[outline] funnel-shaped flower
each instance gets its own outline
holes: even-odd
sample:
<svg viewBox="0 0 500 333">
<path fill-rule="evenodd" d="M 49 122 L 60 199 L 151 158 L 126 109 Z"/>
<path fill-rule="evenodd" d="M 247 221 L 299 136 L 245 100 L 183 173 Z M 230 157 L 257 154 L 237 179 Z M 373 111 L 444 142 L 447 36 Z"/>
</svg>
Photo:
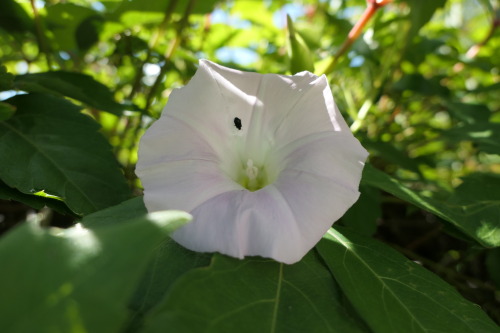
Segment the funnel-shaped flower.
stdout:
<svg viewBox="0 0 500 333">
<path fill-rule="evenodd" d="M 193 215 L 193 222 L 180 228 L 172 236 L 174 240 L 191 250 L 206 252 L 218 252 L 240 258 L 257 255 L 290 264 L 298 261 L 318 242 L 334 221 L 340 218 L 359 196 L 358 187 L 367 153 L 350 131 L 335 105 L 326 78 L 303 72 L 290 76 L 244 72 L 226 68 L 202 59 L 199 69 L 188 85 L 173 92 L 162 115 L 143 136 L 139 149 L 139 158 L 136 171 L 144 187 L 144 201 L 149 212 L 170 209 L 185 210 Z"/>
</svg>

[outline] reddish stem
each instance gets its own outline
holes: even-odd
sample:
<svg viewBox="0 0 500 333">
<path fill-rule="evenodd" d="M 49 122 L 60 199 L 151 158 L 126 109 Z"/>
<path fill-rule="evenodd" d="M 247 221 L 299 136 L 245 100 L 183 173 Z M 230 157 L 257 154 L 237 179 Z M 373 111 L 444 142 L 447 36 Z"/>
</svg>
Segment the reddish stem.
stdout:
<svg viewBox="0 0 500 333">
<path fill-rule="evenodd" d="M 330 73 L 334 68 L 340 56 L 344 54 L 350 47 L 359 36 L 367 23 L 376 12 L 380 8 L 387 4 L 392 0 L 367 0 L 367 7 L 361 17 L 358 21 L 353 27 L 350 31 L 346 39 L 340 48 L 336 53 L 331 63 L 324 72 L 324 74 Z"/>
</svg>

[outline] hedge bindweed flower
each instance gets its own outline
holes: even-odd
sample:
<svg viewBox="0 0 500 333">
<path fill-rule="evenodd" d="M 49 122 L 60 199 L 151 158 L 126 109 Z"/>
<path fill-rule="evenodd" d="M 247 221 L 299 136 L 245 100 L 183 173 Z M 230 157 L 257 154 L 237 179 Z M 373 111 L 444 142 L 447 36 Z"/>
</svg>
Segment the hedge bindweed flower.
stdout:
<svg viewBox="0 0 500 333">
<path fill-rule="evenodd" d="M 136 171 L 144 187 L 144 202 L 149 212 L 170 209 L 185 210 L 193 215 L 193 222 L 178 229 L 171 237 L 179 243 L 189 249 L 202 252 L 218 252 L 238 258 L 257 255 L 289 264 L 297 262 L 318 242 L 334 221 L 338 220 L 359 197 L 358 187 L 367 153 L 350 131 L 335 104 L 325 76 L 318 77 L 306 71 L 292 76 L 244 72 L 224 67 L 202 59 L 198 70 L 187 86 L 173 91 L 161 117 L 146 132 L 140 142 L 138 163 Z"/>
</svg>

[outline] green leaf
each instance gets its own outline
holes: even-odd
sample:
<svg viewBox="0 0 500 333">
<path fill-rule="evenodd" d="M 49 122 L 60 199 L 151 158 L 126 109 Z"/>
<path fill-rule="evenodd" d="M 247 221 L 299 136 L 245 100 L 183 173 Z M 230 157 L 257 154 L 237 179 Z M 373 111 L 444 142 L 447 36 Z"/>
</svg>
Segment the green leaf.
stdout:
<svg viewBox="0 0 500 333">
<path fill-rule="evenodd" d="M 155 251 L 153 257 L 150 261 L 145 273 L 142 277 L 140 282 L 129 304 L 130 315 L 129 320 L 126 326 L 128 332 L 136 332 L 138 328 L 144 324 L 144 319 L 147 315 L 155 306 L 159 304 L 164 297 L 176 283 L 177 279 L 192 269 L 209 265 L 212 254 L 198 253 L 186 249 L 171 239 L 166 239 Z"/>
<path fill-rule="evenodd" d="M 113 94 L 106 86 L 95 80 L 90 76 L 84 74 L 62 71 L 53 71 L 49 72 L 20 75 L 16 77 L 14 82 L 17 89 L 29 92 L 40 92 L 50 94 L 57 96 L 66 96 L 77 100 L 91 107 L 112 113 L 116 115 L 121 115 L 124 110 L 137 110 L 137 108 L 131 105 L 117 103 L 114 99 Z"/>
<path fill-rule="evenodd" d="M 139 197 L 135 197 L 120 203 L 120 204 L 104 209 L 86 216 L 81 222 L 87 227 L 100 226 L 105 225 L 114 224 L 121 220 L 140 217 L 141 216 L 147 214 L 147 210 L 144 204 L 142 195 Z"/>
<path fill-rule="evenodd" d="M 79 112 L 79 107 L 63 99 L 38 94 L 17 95 L 6 101 L 18 108 L 16 114 L 7 121 L 0 122 L 0 155 L 7 161 L 0 164 L 0 178 L 8 185 L 28 194 L 40 191 L 60 197 L 77 214 L 87 214 L 118 203 L 129 197 L 130 191 L 115 159 L 111 152 L 111 146 L 98 131 L 99 127 L 91 118 Z"/>
<path fill-rule="evenodd" d="M 500 246 L 500 219 L 498 218 L 500 210 L 500 198 L 498 194 L 498 190 L 500 183 L 497 177 L 482 175 L 474 176 L 476 180 L 473 185 L 469 184 L 465 186 L 457 188 L 456 195 L 444 202 L 423 196 L 407 187 L 397 180 L 367 164 L 364 169 L 363 174 L 362 183 L 376 187 L 431 213 L 449 222 L 461 232 L 475 240 L 482 245 L 488 247 L 493 247 Z M 487 193 L 491 196 L 485 196 L 481 194 Z"/>
<path fill-rule="evenodd" d="M 405 0 L 411 8 L 410 16 L 411 24 L 409 35 L 410 40 L 417 35 L 419 31 L 432 17 L 437 9 L 442 7 L 446 4 L 446 0 Z"/>
<path fill-rule="evenodd" d="M 187 213 L 171 211 L 152 214 L 128 220 L 122 220 L 115 224 L 87 229 L 74 227 L 69 229 L 43 229 L 32 223 L 25 224 L 10 232 L 0 240 L 0 259 L 2 270 L 9 274 L 0 274 L 0 313 L 0 329 L 4 332 L 117 332 L 122 325 L 127 315 L 126 304 L 140 275 L 143 271 L 153 249 L 172 231 L 189 221 L 190 217 Z"/>
<path fill-rule="evenodd" d="M 344 228 L 331 229 L 317 246 L 318 250 L 343 290 L 356 309 L 366 321 L 372 331 L 377 333 L 424 332 L 452 332 L 456 333 L 499 332 L 499 328 L 480 308 L 461 297 L 456 290 L 433 274 L 382 243 L 349 231 Z"/>
<path fill-rule="evenodd" d="M 454 142 L 466 141 L 470 141 L 476 144 L 478 149 L 487 153 L 500 155 L 500 124 L 496 123 L 480 123 L 476 124 L 467 125 L 450 129 L 441 134 L 446 138 Z"/>
<path fill-rule="evenodd" d="M 301 36 L 301 35 L 296 32 L 294 28 L 293 23 L 289 15 L 287 15 L 287 22 L 289 41 L 289 46 L 290 68 L 291 73 L 294 74 L 303 71 L 307 71 L 314 72 L 314 63 L 312 55 L 307 45 Z"/>
<path fill-rule="evenodd" d="M 13 116 L 16 110 L 16 108 L 12 105 L 7 103 L 1 102 L 0 103 L 0 121 L 3 121 L 8 119 Z"/>
<path fill-rule="evenodd" d="M 434 76 L 430 78 L 427 78 L 420 74 L 408 74 L 403 76 L 400 80 L 394 83 L 393 88 L 397 93 L 403 92 L 407 90 L 413 91 L 421 94 L 425 96 L 430 96 L 439 95 L 445 97 L 450 97 L 450 90 L 446 87 L 441 84 L 443 77 L 438 76 Z"/>
<path fill-rule="evenodd" d="M 51 208 L 60 213 L 68 215 L 72 215 L 74 214 L 62 201 L 52 198 L 48 198 L 36 195 L 28 194 L 23 193 L 17 190 L 6 185 L 4 182 L 0 181 L 0 199 L 5 200 L 10 200 L 17 201 L 36 209 L 40 209 L 46 206 Z"/>
<path fill-rule="evenodd" d="M 4 66 L 0 66 L 0 91 L 11 90 L 13 86 L 14 75 L 8 72 L 7 73 L 7 68 Z"/>
<path fill-rule="evenodd" d="M 0 12 L 0 28 L 1 28 L 12 33 L 34 32 L 34 25 L 32 20 L 20 4 L 15 1 L 11 0 L 2 0 L 2 9 Z"/>
<path fill-rule="evenodd" d="M 500 289 L 500 248 L 496 248 L 496 249 L 491 250 L 487 253 L 486 258 L 486 265 L 490 279 L 494 282 L 497 288 Z"/>
<path fill-rule="evenodd" d="M 76 5 L 71 3 L 57 3 L 57 4 L 45 7 L 47 13 L 45 20 L 47 27 L 52 33 L 56 42 L 58 45 L 58 49 L 64 50 L 75 51 L 79 49 L 79 46 L 77 42 L 77 28 L 90 17 L 99 16 L 97 12 L 88 7 Z"/>
<path fill-rule="evenodd" d="M 270 260 L 256 258 L 240 260 L 214 254 L 211 267 L 195 269 L 179 278 L 162 303 L 149 318 L 145 332 L 161 332 L 166 326 L 173 332 L 295 332 L 367 332 L 359 318 L 354 319 L 346 309 L 342 294 L 326 268 L 312 250 L 303 260 L 293 265 L 286 265 Z"/>
<path fill-rule="evenodd" d="M 473 104 L 457 102 L 449 102 L 445 104 L 451 115 L 457 119 L 462 121 L 467 124 L 484 123 L 488 122 L 491 112 L 489 108 L 485 105 L 481 104 Z"/>
<path fill-rule="evenodd" d="M 361 194 L 359 198 L 353 206 L 342 216 L 341 220 L 343 224 L 364 235 L 373 235 L 377 228 L 376 220 L 382 215 L 380 200 L 380 194 L 379 190 L 370 186 L 361 185 L 359 190 Z"/>
<path fill-rule="evenodd" d="M 154 12 L 165 12 L 166 8 L 169 6 L 172 1 L 176 1 L 176 4 L 174 8 L 174 12 L 183 14 L 188 6 L 190 0 L 131 0 L 126 2 L 121 2 L 120 7 L 116 10 L 115 14 L 120 14 L 127 11 Z M 196 1 L 193 7 L 192 12 L 194 14 L 203 14 L 210 13 L 213 9 L 218 0 L 208 0 L 206 1 Z"/>
<path fill-rule="evenodd" d="M 177 278 L 186 272 L 194 268 L 208 265 L 211 257 L 210 254 L 197 253 L 187 250 L 169 238 L 156 248 L 147 268 L 140 281 L 128 306 L 130 315 L 126 324 L 127 332 L 136 332 L 139 327 L 143 324 L 143 318 L 162 298 Z M 143 197 L 141 196 L 126 201 L 117 205 L 86 216 L 82 221 L 82 224 L 88 227 L 94 227 L 110 225 L 114 225 L 124 220 L 144 216 L 147 212 L 143 202 Z"/>
</svg>

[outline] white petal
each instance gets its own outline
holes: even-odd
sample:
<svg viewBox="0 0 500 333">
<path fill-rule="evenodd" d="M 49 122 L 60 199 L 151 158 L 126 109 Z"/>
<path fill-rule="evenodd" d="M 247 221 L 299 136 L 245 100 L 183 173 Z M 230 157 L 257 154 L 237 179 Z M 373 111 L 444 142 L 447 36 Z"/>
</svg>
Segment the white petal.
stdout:
<svg viewBox="0 0 500 333">
<path fill-rule="evenodd" d="M 345 187 L 357 191 L 361 177 L 362 170 L 368 153 L 354 137 L 351 133 L 335 132 L 322 132 L 312 134 L 297 140 L 277 149 L 275 153 L 282 166 L 283 170 L 293 170 L 312 174 L 333 180 Z"/>
<path fill-rule="evenodd" d="M 220 168 L 220 162 L 210 146 L 200 137 L 198 132 L 194 130 L 181 121 L 172 118 L 167 115 L 155 122 L 142 137 L 139 149 L 139 157 L 135 172 L 140 178 L 144 189 L 144 201 L 149 212 L 170 209 L 184 210 L 189 211 L 207 199 L 224 192 L 242 188 L 223 173 Z"/>
<path fill-rule="evenodd" d="M 192 250 L 204 252 L 218 252 L 239 258 L 256 255 L 275 259 L 290 264 L 300 260 L 306 252 L 301 244 L 303 236 L 294 224 L 297 224 L 288 204 L 272 185 L 256 192 L 242 191 L 235 191 L 224 193 L 209 200 L 192 211 L 193 222 L 183 227 L 174 233 L 171 237 L 184 246 Z"/>
<path fill-rule="evenodd" d="M 359 197 L 358 187 L 367 153 L 353 136 L 337 109 L 325 77 L 318 77 L 306 71 L 292 76 L 250 73 L 230 69 L 202 60 L 198 71 L 187 86 L 172 93 L 162 116 L 146 133 L 141 140 L 137 172 L 144 186 L 144 198 L 148 211 L 171 209 L 185 210 L 193 214 L 193 222 L 175 232 L 173 238 L 189 249 L 206 252 L 218 252 L 241 258 L 248 255 L 259 255 L 287 263 L 293 263 L 301 259 L 316 243 L 328 229 Z M 267 171 L 275 182 L 255 192 L 250 192 L 237 183 L 235 175 L 241 174 L 250 161 L 255 168 L 253 174 Z M 236 128 L 235 117 L 241 122 L 241 128 Z"/>
</svg>

